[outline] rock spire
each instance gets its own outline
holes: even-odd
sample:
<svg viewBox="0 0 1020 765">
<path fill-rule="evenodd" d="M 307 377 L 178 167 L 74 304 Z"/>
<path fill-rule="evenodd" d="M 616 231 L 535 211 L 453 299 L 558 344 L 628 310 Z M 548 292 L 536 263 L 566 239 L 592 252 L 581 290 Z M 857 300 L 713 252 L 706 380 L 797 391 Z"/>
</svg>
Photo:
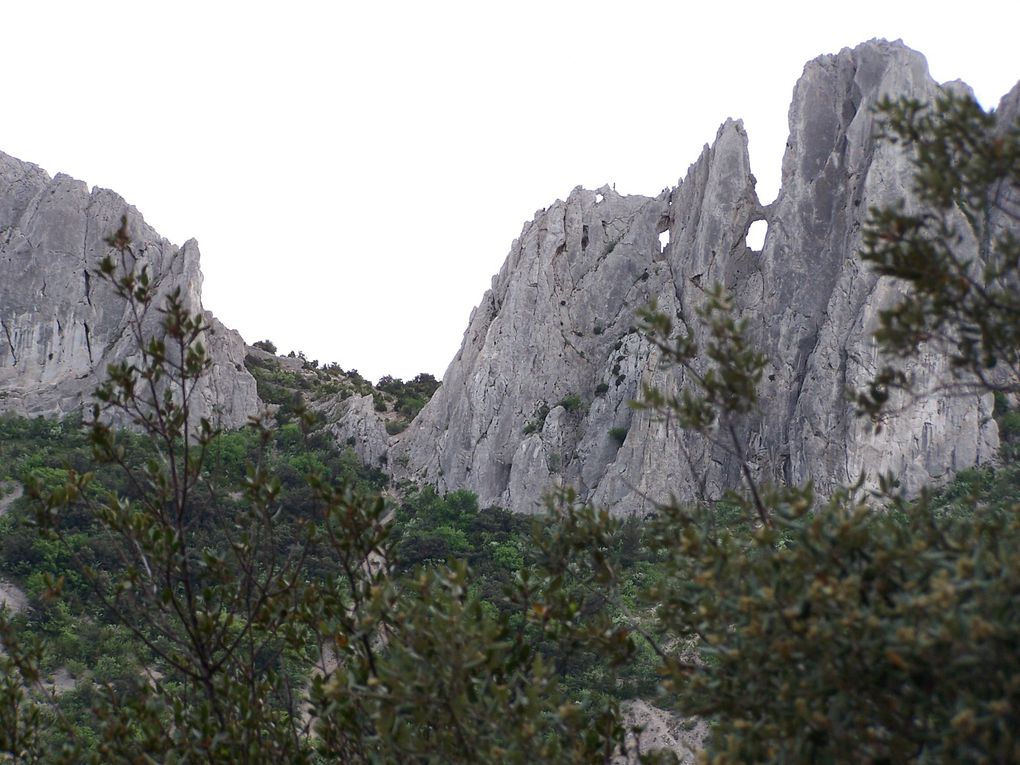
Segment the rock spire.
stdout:
<svg viewBox="0 0 1020 765">
<path fill-rule="evenodd" d="M 742 123 L 727 120 L 677 187 L 653 197 L 622 196 L 607 187 L 592 191 L 578 188 L 527 223 L 469 322 L 460 351 L 450 365 L 438 392 L 391 451 L 389 463 L 396 475 L 478 492 L 481 503 L 533 511 L 549 489 L 564 482 L 578 488 L 580 495 L 622 513 L 640 512 L 671 494 L 714 497 L 739 483 L 738 466 L 729 448 L 627 407 L 646 383 L 675 387 L 683 382 L 674 371 L 661 369 L 657 352 L 635 330 L 635 310 L 656 299 L 660 308 L 693 327 L 705 288 L 717 282 L 729 289 L 769 361 L 760 412 L 739 424 L 741 444 L 760 477 L 800 483 L 811 479 L 822 492 L 854 480 L 865 466 L 872 471 L 895 470 L 910 490 L 993 457 L 998 442 L 989 399 L 930 399 L 904 409 L 878 436 L 856 416 L 843 394 L 847 386 L 863 386 L 880 363 L 871 336 L 880 310 L 896 297 L 898 286 L 867 271 L 857 256 L 868 208 L 910 196 L 911 166 L 899 148 L 875 140 L 873 106 L 885 95 L 932 100 L 939 91 L 922 56 L 897 42 L 874 41 L 808 62 L 795 90 L 789 114 L 790 130 L 778 198 L 766 208 L 758 201 Z M 936 379 L 946 371 L 945 359 L 923 354 L 912 372 Z M 759 219 L 769 224 L 764 248 L 753 252 L 744 241 L 750 225 Z"/>
</svg>

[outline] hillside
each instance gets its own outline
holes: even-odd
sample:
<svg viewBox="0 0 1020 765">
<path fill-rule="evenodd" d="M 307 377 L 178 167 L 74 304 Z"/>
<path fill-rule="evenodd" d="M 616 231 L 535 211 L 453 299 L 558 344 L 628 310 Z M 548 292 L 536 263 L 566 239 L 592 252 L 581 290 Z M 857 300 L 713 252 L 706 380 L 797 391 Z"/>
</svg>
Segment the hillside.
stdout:
<svg viewBox="0 0 1020 765">
<path fill-rule="evenodd" d="M 931 396 L 899 408 L 880 434 L 856 417 L 844 391 L 863 386 L 878 368 L 872 335 L 879 313 L 899 295 L 899 286 L 868 271 L 856 257 L 867 210 L 910 195 L 910 163 L 899 147 L 876 141 L 873 108 L 882 96 L 907 96 L 928 102 L 940 92 L 921 55 L 898 43 L 874 41 L 808 63 L 793 93 L 782 186 L 776 201 L 764 206 L 756 195 L 742 123 L 728 119 L 679 184 L 653 197 L 622 196 L 607 186 L 594 191 L 578 188 L 528 222 L 471 318 L 460 350 L 445 373 L 442 387 L 418 416 L 414 417 L 435 386 L 412 395 L 417 404 L 401 409 L 388 378 L 375 387 L 334 367 L 312 369 L 251 350 L 210 315 L 213 370 L 200 392 L 205 411 L 228 427 L 237 427 L 268 404 L 266 379 L 274 375 L 321 378 L 314 407 L 341 446 L 351 446 L 368 465 L 387 468 L 396 478 L 478 493 L 482 503 L 533 512 L 551 487 L 570 484 L 584 497 L 624 514 L 642 511 L 672 490 L 685 497 L 716 498 L 737 484 L 738 468 L 730 450 L 628 407 L 646 384 L 682 388 L 685 379 L 660 370 L 658 352 L 636 330 L 636 312 L 653 300 L 690 332 L 707 288 L 719 282 L 735 296 L 737 312 L 751 320 L 754 341 L 769 360 L 760 408 L 738 424 L 740 445 L 759 478 L 797 484 L 811 479 L 823 491 L 855 479 L 865 465 L 873 475 L 893 469 L 911 491 L 993 458 L 998 443 L 990 401 Z M 179 287 L 187 304 L 202 310 L 199 253 L 193 241 L 179 248 L 160 238 L 121 197 L 0 154 L 0 327 L 0 411 L 60 416 L 82 410 L 106 365 L 131 354 L 123 314 L 106 285 L 89 275 L 106 251 L 105 240 L 125 213 L 138 250 L 164 294 Z M 945 358 L 927 353 L 903 369 L 920 380 L 940 380 L 947 370 Z M 745 244 L 748 228 L 758 220 L 769 227 L 760 253 Z M 263 399 L 256 394 L 255 367 L 261 369 Z"/>
<path fill-rule="evenodd" d="M 548 764 L 1014 762 L 1020 749 L 1020 291 L 1020 84 L 989 114 L 958 83 L 936 86 L 919 55 L 896 43 L 873 42 L 810 62 L 795 92 L 782 193 L 767 207 L 756 198 L 742 125 L 729 119 L 678 187 L 649 198 L 578 189 L 528 223 L 473 319 L 442 386 L 430 375 L 378 381 L 259 341 L 247 346 L 202 308 L 196 248 L 162 241 L 121 198 L 0 155 L 0 263 L 12 277 L 1 283 L 0 428 L 0 760 L 66 764 L 146 762 Z M 744 235 L 758 219 L 770 226 L 763 250 L 750 250 Z M 125 221 L 113 238 L 97 234 L 118 214 Z M 100 382 L 93 417 L 85 388 Z M 889 135 L 875 138 L 879 114 Z"/>
</svg>

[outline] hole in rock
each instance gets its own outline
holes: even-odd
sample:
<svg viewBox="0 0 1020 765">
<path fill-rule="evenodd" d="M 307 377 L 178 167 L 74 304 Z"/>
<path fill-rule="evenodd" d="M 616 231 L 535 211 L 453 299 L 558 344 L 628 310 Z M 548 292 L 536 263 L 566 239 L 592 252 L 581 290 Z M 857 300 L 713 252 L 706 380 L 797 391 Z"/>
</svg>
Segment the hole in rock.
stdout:
<svg viewBox="0 0 1020 765">
<path fill-rule="evenodd" d="M 768 223 L 764 220 L 758 220 L 751 224 L 746 237 L 746 246 L 755 251 L 761 251 L 763 246 L 768 228 Z"/>
<path fill-rule="evenodd" d="M 601 193 L 597 193 L 595 197 L 595 203 L 598 204 L 602 202 L 604 198 L 604 197 Z"/>
<path fill-rule="evenodd" d="M 670 232 L 667 230 L 659 234 L 660 248 L 664 250 L 668 246 L 670 239 Z"/>
</svg>

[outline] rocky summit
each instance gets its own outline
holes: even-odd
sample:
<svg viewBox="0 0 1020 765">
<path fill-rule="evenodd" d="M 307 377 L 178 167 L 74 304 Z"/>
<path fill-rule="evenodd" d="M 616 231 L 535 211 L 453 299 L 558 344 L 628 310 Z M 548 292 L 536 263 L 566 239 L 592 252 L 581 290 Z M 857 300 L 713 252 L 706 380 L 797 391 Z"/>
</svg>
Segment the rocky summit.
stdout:
<svg viewBox="0 0 1020 765">
<path fill-rule="evenodd" d="M 736 439 L 758 479 L 798 484 L 811 480 L 822 493 L 855 480 L 865 465 L 876 474 L 892 469 L 910 491 L 992 458 L 999 442 L 990 399 L 927 397 L 901 403 L 880 433 L 856 415 L 844 391 L 863 387 L 881 365 L 872 336 L 881 310 L 897 299 L 899 285 L 870 272 L 857 256 L 868 209 L 912 197 L 912 166 L 902 148 L 876 139 L 874 106 L 885 96 L 932 101 L 943 88 L 967 88 L 959 82 L 940 86 L 930 77 L 924 57 L 897 42 L 874 41 L 808 62 L 793 94 L 780 193 L 766 206 L 757 197 L 742 122 L 727 120 L 678 185 L 651 198 L 578 188 L 528 222 L 470 320 L 461 348 L 446 372 L 442 386 L 405 432 L 391 438 L 367 388 L 316 403 L 333 437 L 372 465 L 386 464 L 395 477 L 477 492 L 480 503 L 533 512 L 552 488 L 571 484 L 582 497 L 621 513 L 640 513 L 668 496 L 714 498 L 740 483 L 740 464 L 731 445 L 677 429 L 676 424 L 630 407 L 646 384 L 677 391 L 686 384 L 682 372 L 661 367 L 659 351 L 636 330 L 636 311 L 652 301 L 696 337 L 707 288 L 719 283 L 731 293 L 739 315 L 748 320 L 756 347 L 768 357 L 758 411 L 736 423 Z M 85 405 L 108 363 L 131 357 L 125 307 L 93 272 L 107 249 L 104 241 L 125 214 L 139 252 L 164 292 L 179 287 L 193 310 L 202 310 L 198 245 L 174 246 L 158 235 L 117 195 L 0 154 L 0 411 L 61 416 Z M 261 408 L 240 337 L 210 316 L 213 369 L 200 393 L 201 408 L 230 428 Z M 920 381 L 946 379 L 947 360 L 932 351 L 904 370 Z M 745 243 L 750 226 L 758 220 L 768 224 L 764 247 L 758 252 Z M 1020 114 L 1020 85 L 999 106 L 1004 123 Z"/>
<path fill-rule="evenodd" d="M 886 427 L 877 433 L 856 415 L 844 391 L 864 386 L 881 365 L 872 338 L 881 308 L 890 306 L 900 287 L 871 273 L 857 256 L 869 208 L 911 198 L 912 167 L 902 148 L 876 139 L 874 106 L 884 96 L 933 100 L 942 88 L 930 77 L 924 57 L 897 42 L 874 41 L 808 62 L 794 91 L 780 195 L 767 207 L 759 201 L 749 163 L 747 137 L 740 121 L 726 121 L 678 186 L 651 197 L 617 195 L 611 188 L 576 189 L 528 222 L 471 319 L 460 350 L 448 368 L 441 388 L 391 450 L 388 463 L 397 476 L 478 492 L 480 502 L 531 512 L 553 486 L 570 484 L 585 498 L 623 513 L 641 512 L 670 495 L 713 498 L 740 483 L 734 449 L 627 406 L 648 383 L 674 391 L 684 385 L 683 374 L 661 367 L 659 352 L 635 330 L 635 311 L 651 301 L 698 336 L 697 309 L 705 303 L 705 289 L 719 282 L 733 295 L 739 315 L 749 320 L 755 344 L 768 358 L 758 412 L 737 424 L 739 441 L 759 479 L 802 483 L 811 479 L 821 492 L 855 481 L 865 464 L 874 472 L 895 471 L 909 491 L 946 478 L 953 472 L 993 458 L 998 442 L 990 398 L 934 398 L 902 403 Z M 905 369 L 921 382 L 946 378 L 947 361 L 932 352 Z M 750 225 L 759 219 L 769 226 L 761 252 L 745 244 Z M 1002 110 L 1015 109 L 1018 89 L 1003 100 Z"/>
<path fill-rule="evenodd" d="M 0 412 L 58 416 L 76 412 L 86 406 L 109 364 L 129 359 L 137 349 L 128 328 L 128 307 L 95 272 L 109 248 L 104 240 L 118 229 L 124 215 L 136 250 L 158 288 L 157 305 L 172 290 L 179 287 L 187 308 L 202 312 L 199 252 L 194 240 L 175 247 L 146 224 L 139 213 L 114 192 L 88 186 L 61 173 L 51 179 L 41 168 L 0 153 Z M 260 409 L 254 380 L 244 367 L 245 349 L 240 336 L 204 312 L 213 329 L 205 341 L 214 364 L 197 392 L 197 414 L 208 416 L 226 427 L 238 427 Z M 148 316 L 150 330 L 157 325 L 158 315 Z"/>
</svg>

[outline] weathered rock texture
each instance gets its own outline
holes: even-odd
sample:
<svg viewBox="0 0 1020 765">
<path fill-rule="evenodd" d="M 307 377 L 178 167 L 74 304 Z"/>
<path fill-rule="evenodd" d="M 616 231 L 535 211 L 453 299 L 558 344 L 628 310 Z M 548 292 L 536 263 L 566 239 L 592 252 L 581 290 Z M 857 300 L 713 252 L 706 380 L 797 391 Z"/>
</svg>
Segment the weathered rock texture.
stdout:
<svg viewBox="0 0 1020 765">
<path fill-rule="evenodd" d="M 390 438 L 386 431 L 384 421 L 374 409 L 374 401 L 372 395 L 355 395 L 347 398 L 334 397 L 328 400 L 319 411 L 326 423 L 327 428 L 340 448 L 350 446 L 366 465 L 378 468 L 386 464 Z"/>
<path fill-rule="evenodd" d="M 60 173 L 52 179 L 41 168 L 0 153 L 0 410 L 33 415 L 64 415 L 90 404 L 91 396 L 109 363 L 129 359 L 136 345 L 128 330 L 128 308 L 94 272 L 109 249 L 103 239 L 118 229 L 122 215 L 126 215 L 136 249 L 147 264 L 162 296 L 179 286 L 186 304 L 192 311 L 202 311 L 198 246 L 192 239 L 179 248 L 161 237 L 144 222 L 140 214 L 115 193 L 95 187 L 90 193 L 85 184 Z M 244 345 L 241 337 L 205 312 L 214 330 L 205 340 L 214 365 L 198 390 L 196 413 L 210 417 L 227 427 L 238 427 L 259 410 L 255 381 L 244 367 Z M 146 328 L 155 328 L 159 318 L 153 310 Z"/>
<path fill-rule="evenodd" d="M 551 487 L 564 481 L 577 487 L 581 495 L 623 513 L 639 511 L 668 496 L 714 496 L 739 483 L 738 464 L 727 447 L 628 408 L 644 382 L 672 388 L 683 384 L 682 375 L 660 368 L 658 354 L 634 329 L 635 311 L 654 297 L 661 308 L 698 332 L 695 310 L 704 303 L 704 289 L 717 281 L 727 287 L 769 361 L 760 412 L 737 425 L 739 440 L 761 478 L 801 482 L 812 479 L 822 492 L 854 479 L 865 465 L 873 473 L 893 469 L 910 489 L 992 457 L 998 444 L 989 401 L 929 399 L 899 413 L 878 436 L 855 416 L 843 393 L 847 386 L 863 386 L 880 363 L 871 336 L 880 310 L 897 295 L 897 285 L 867 272 L 856 255 L 868 207 L 910 196 L 911 167 L 898 148 L 875 141 L 873 106 L 883 95 L 933 98 L 938 91 L 922 56 L 897 43 L 875 41 L 809 62 L 794 92 L 780 195 L 767 209 L 757 199 L 742 123 L 727 120 L 679 185 L 655 197 L 621 196 L 606 187 L 593 192 L 578 188 L 528 222 L 470 321 L 461 349 L 446 372 L 443 385 L 389 456 L 396 475 L 435 482 L 443 489 L 472 488 L 483 502 L 531 511 Z M 910 370 L 920 377 L 939 378 L 947 369 L 943 358 L 927 353 Z M 770 226 L 762 252 L 745 246 L 746 232 L 756 219 Z"/>
<path fill-rule="evenodd" d="M 663 750 L 674 753 L 681 765 L 693 765 L 697 760 L 697 753 L 702 750 L 708 731 L 707 723 L 699 720 L 686 720 L 674 714 L 655 707 L 643 700 L 637 699 L 626 703 L 623 708 L 625 724 L 629 731 L 625 741 L 625 752 L 613 759 L 613 765 L 636 765 L 640 760 L 640 755 Z M 636 728 L 641 730 L 636 736 L 632 730 Z"/>
</svg>

